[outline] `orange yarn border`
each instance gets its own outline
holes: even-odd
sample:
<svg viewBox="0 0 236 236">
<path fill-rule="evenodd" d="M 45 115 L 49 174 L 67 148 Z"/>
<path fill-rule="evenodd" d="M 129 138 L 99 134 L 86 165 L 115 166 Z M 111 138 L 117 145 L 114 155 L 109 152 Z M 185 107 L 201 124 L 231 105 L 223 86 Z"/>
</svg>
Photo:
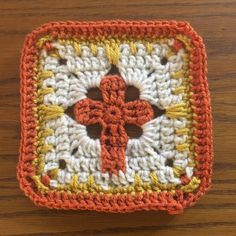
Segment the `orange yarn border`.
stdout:
<svg viewBox="0 0 236 236">
<path fill-rule="evenodd" d="M 17 175 L 21 188 L 24 192 L 35 204 L 49 208 L 64 209 L 75 209 L 92 210 L 110 212 L 130 212 L 138 210 L 166 210 L 171 214 L 180 213 L 186 207 L 192 205 L 207 191 L 211 184 L 212 164 L 213 155 L 212 144 L 212 122 L 210 100 L 206 76 L 207 72 L 205 47 L 201 38 L 192 28 L 187 22 L 165 21 L 119 21 L 77 22 L 54 22 L 45 24 L 26 36 L 21 58 L 20 70 L 21 84 L 21 116 L 22 136 L 20 150 L 20 156 Z M 86 195 L 82 193 L 77 194 L 71 193 L 50 191 L 46 193 L 40 193 L 36 188 L 34 182 L 31 178 L 35 172 L 35 167 L 31 164 L 32 160 L 36 157 L 34 144 L 36 135 L 36 121 L 33 109 L 35 107 L 34 98 L 36 90 L 34 78 L 39 54 L 36 45 L 37 41 L 43 36 L 50 35 L 53 39 L 62 38 L 70 38 L 72 37 L 90 39 L 112 37 L 117 37 L 121 38 L 125 35 L 133 39 L 140 38 L 156 38 L 161 36 L 174 37 L 178 34 L 184 34 L 189 38 L 193 47 L 190 53 L 190 74 L 192 78 L 190 87 L 191 91 L 191 103 L 193 111 L 195 114 L 193 118 L 195 147 L 196 158 L 197 164 L 195 174 L 201 181 L 199 188 L 193 193 L 185 193 L 180 190 L 176 190 L 175 196 L 170 192 L 135 193 L 135 196 L 128 194 L 113 195 L 105 194 L 102 195 L 90 193 Z"/>
</svg>

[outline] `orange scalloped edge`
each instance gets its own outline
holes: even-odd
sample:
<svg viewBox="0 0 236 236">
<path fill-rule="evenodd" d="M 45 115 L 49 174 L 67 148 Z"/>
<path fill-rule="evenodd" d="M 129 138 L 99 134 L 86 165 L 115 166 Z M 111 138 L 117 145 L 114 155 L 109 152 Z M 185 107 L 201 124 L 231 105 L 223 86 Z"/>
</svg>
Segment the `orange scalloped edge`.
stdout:
<svg viewBox="0 0 236 236">
<path fill-rule="evenodd" d="M 212 121 L 210 99 L 207 82 L 207 71 L 205 47 L 201 38 L 192 28 L 187 22 L 165 21 L 124 21 L 118 20 L 116 21 L 80 22 L 54 22 L 45 24 L 26 36 L 22 52 L 20 68 L 21 86 L 20 85 L 21 99 L 21 124 L 22 128 L 21 133 L 22 137 L 21 141 L 20 152 L 17 174 L 21 189 L 37 205 L 57 209 L 92 210 L 110 212 L 130 212 L 140 210 L 167 210 L 170 214 L 174 214 L 182 212 L 184 208 L 192 205 L 208 190 L 211 184 L 212 164 L 213 157 L 212 138 Z M 191 85 L 191 102 L 193 110 L 195 114 L 193 124 L 194 128 L 196 161 L 197 163 L 195 174 L 201 181 L 199 188 L 193 193 L 185 193 L 181 190 L 177 190 L 174 196 L 169 192 L 136 193 L 135 196 L 129 194 L 111 195 L 107 194 L 99 195 L 78 193 L 80 194 L 50 191 L 46 193 L 40 193 L 35 187 L 35 185 L 31 178 L 35 172 L 35 168 L 31 163 L 34 159 L 36 155 L 34 143 L 36 135 L 36 120 L 33 112 L 35 105 L 33 102 L 36 90 L 33 79 L 35 75 L 36 62 L 39 53 L 36 46 L 37 40 L 46 35 L 52 36 L 52 38 L 79 37 L 89 38 L 110 36 L 119 37 L 126 35 L 133 38 L 137 37 L 144 38 L 163 36 L 173 37 L 177 34 L 183 34 L 187 36 L 193 46 L 190 55 L 190 75 L 192 76 Z"/>
</svg>

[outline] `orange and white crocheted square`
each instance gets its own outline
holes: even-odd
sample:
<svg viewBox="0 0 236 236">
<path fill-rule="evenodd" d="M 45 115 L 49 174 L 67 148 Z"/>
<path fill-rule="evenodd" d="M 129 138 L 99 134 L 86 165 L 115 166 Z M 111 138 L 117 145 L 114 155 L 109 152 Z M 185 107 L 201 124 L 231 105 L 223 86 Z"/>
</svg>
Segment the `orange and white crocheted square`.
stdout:
<svg viewBox="0 0 236 236">
<path fill-rule="evenodd" d="M 26 37 L 21 60 L 21 111 L 22 137 L 18 175 L 21 188 L 36 204 L 50 208 L 75 209 L 83 209 L 114 212 L 126 212 L 138 210 L 166 210 L 172 214 L 181 212 L 185 207 L 193 204 L 209 188 L 211 181 L 212 152 L 211 113 L 206 75 L 206 55 L 202 40 L 188 23 L 171 21 L 103 21 L 99 22 L 57 22 L 46 24 L 31 33 Z M 132 138 L 127 134 L 125 125 L 132 125 L 143 129 L 140 137 Z M 87 127 L 96 124 L 101 125 L 101 134 L 99 138 L 92 138 L 88 135 Z M 131 101 L 126 100 L 127 86 L 135 86 L 139 91 L 139 97 Z M 103 99 L 97 100 L 88 97 L 88 91 L 92 88 L 98 88 Z M 116 73 L 110 73 L 111 67 L 117 67 Z M 73 108 L 73 117 L 67 112 Z"/>
</svg>

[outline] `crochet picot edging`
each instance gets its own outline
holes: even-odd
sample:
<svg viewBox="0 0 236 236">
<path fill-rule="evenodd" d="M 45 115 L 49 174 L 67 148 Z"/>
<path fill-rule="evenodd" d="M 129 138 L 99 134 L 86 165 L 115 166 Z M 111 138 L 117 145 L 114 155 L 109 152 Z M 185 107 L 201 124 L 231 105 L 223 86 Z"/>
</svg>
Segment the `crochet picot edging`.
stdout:
<svg viewBox="0 0 236 236">
<path fill-rule="evenodd" d="M 166 210 L 171 214 L 181 213 L 184 208 L 195 203 L 210 187 L 212 170 L 212 132 L 210 99 L 207 82 L 206 53 L 202 40 L 187 22 L 165 21 L 122 21 L 72 22 L 50 22 L 35 30 L 26 37 L 22 53 L 20 70 L 21 82 L 21 113 L 22 135 L 18 168 L 18 178 L 22 189 L 37 205 L 60 209 L 82 209 L 112 212 L 127 212 L 139 210 Z M 99 124 L 102 129 L 100 139 L 93 139 L 88 136 L 86 125 Z M 125 129 L 126 124 L 136 125 L 142 128 L 143 134 L 138 138 L 130 138 Z M 125 102 L 126 88 L 131 85 L 139 89 L 139 99 Z M 102 95 L 102 102 L 88 98 L 87 93 L 90 88 L 99 88 Z M 113 76 L 109 72 L 112 66 L 116 66 L 119 72 Z M 158 117 L 154 115 L 153 106 L 163 111 Z M 74 110 L 74 117 L 70 117 L 66 112 L 72 106 Z"/>
</svg>

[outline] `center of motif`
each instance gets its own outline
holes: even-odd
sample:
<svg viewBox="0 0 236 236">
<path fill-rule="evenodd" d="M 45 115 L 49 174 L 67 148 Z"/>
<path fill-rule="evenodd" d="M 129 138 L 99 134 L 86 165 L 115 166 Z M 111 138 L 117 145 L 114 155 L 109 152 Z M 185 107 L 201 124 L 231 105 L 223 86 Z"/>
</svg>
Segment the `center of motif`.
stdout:
<svg viewBox="0 0 236 236">
<path fill-rule="evenodd" d="M 120 108 L 118 107 L 113 106 L 109 106 L 105 109 L 103 119 L 105 123 L 109 124 L 109 123 L 113 124 L 117 124 L 122 122 L 123 121 Z"/>
<path fill-rule="evenodd" d="M 101 147 L 102 171 L 111 173 L 112 174 L 118 174 L 120 170 L 124 172 L 126 171 L 125 156 L 126 148 L 128 140 L 128 136 L 124 126 L 127 124 L 135 125 L 140 127 L 153 118 L 153 111 L 151 106 L 147 101 L 141 100 L 137 100 L 125 103 L 125 96 L 126 86 L 124 81 L 120 76 L 114 75 L 110 75 L 103 78 L 100 84 L 100 89 L 103 97 L 103 101 L 97 101 L 87 98 L 77 102 L 74 109 L 75 117 L 78 123 L 85 125 L 100 124 L 102 127 L 102 131 L 100 139 Z"/>
</svg>

